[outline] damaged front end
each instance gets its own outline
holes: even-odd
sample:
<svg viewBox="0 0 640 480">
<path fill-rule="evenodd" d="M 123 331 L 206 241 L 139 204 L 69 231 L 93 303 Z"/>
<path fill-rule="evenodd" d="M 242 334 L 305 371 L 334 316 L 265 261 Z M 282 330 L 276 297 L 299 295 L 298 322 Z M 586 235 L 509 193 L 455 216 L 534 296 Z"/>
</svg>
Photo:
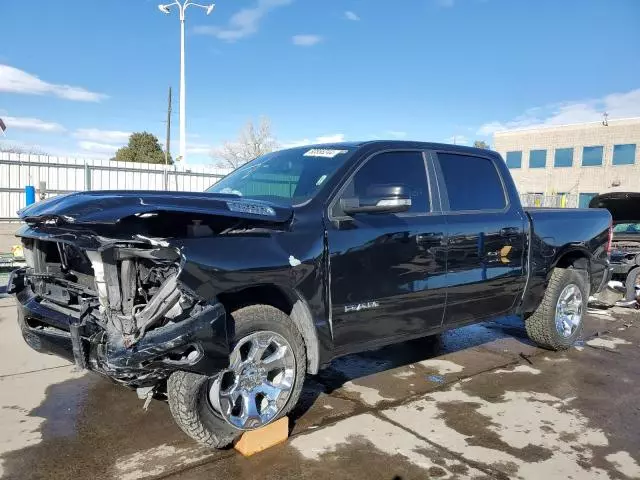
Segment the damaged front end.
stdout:
<svg viewBox="0 0 640 480">
<path fill-rule="evenodd" d="M 176 369 L 211 375 L 227 366 L 229 351 L 225 309 L 208 286 L 211 279 L 208 274 L 188 272 L 191 262 L 184 255 L 184 245 L 196 243 L 205 258 L 214 238 L 257 227 L 283 228 L 292 217 L 292 209 L 264 202 L 242 200 L 235 196 L 179 192 L 86 192 L 56 197 L 35 204 L 18 212 L 26 224 L 17 234 L 23 241 L 27 268 L 13 272 L 7 290 L 18 298 L 19 319 L 25 340 L 33 349 L 66 357 L 80 366 L 106 375 L 121 383 L 137 388 L 154 386 Z"/>
<path fill-rule="evenodd" d="M 14 272 L 10 281 L 10 290 L 17 294 L 21 309 L 21 325 L 26 342 L 37 350 L 61 354 L 74 361 L 78 366 L 102 373 L 119 382 L 135 387 L 154 385 L 175 370 L 180 369 L 209 374 L 225 366 L 228 353 L 223 305 L 207 303 L 188 290 L 178 279 L 183 261 L 177 249 L 145 243 L 111 241 L 96 249 L 83 249 L 67 242 L 24 237 L 23 242 L 28 268 Z M 29 229 L 21 235 L 35 234 Z"/>
</svg>

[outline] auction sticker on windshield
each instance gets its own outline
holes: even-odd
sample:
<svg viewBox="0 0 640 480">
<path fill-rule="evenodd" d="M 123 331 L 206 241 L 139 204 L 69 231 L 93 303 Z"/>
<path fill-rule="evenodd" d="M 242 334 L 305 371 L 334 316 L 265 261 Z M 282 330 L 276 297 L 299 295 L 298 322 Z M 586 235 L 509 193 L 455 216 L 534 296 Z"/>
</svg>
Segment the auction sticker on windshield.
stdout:
<svg viewBox="0 0 640 480">
<path fill-rule="evenodd" d="M 324 149 L 311 149 L 304 153 L 304 156 L 322 157 L 327 158 L 333 158 L 338 155 L 348 153 L 348 150 Z"/>
</svg>

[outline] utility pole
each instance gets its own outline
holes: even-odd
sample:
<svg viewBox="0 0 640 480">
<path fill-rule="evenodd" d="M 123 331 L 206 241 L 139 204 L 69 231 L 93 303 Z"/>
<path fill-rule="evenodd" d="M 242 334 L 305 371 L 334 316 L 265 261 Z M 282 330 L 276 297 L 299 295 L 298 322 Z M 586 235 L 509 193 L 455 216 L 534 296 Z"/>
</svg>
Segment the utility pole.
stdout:
<svg viewBox="0 0 640 480">
<path fill-rule="evenodd" d="M 167 125 L 165 151 L 165 163 L 167 166 L 169 162 L 170 152 L 170 146 L 171 124 L 172 102 L 172 90 L 169 86 L 168 100 L 167 121 Z"/>
</svg>

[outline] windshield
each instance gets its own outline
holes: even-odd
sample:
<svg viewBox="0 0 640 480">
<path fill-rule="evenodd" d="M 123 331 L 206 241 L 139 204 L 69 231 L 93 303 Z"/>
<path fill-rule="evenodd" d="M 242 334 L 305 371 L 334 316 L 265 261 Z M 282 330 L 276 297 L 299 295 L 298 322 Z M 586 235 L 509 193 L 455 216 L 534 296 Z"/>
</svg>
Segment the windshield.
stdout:
<svg viewBox="0 0 640 480">
<path fill-rule="evenodd" d="M 640 234 L 640 223 L 621 223 L 615 225 L 613 229 L 614 233 L 627 234 Z"/>
<path fill-rule="evenodd" d="M 336 171 L 352 154 L 355 149 L 341 146 L 336 148 L 329 147 L 323 148 L 295 148 L 266 154 L 242 166 L 206 190 L 210 193 L 233 194 L 244 197 L 279 201 L 291 205 L 303 203 L 313 197 Z"/>
</svg>

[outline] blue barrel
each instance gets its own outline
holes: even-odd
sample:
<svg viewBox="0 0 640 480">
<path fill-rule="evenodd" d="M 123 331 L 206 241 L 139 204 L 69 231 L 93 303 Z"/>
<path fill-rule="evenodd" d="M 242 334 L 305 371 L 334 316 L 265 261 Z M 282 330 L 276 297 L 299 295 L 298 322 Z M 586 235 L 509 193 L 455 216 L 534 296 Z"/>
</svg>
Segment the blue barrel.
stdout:
<svg viewBox="0 0 640 480">
<path fill-rule="evenodd" d="M 25 188 L 26 204 L 27 206 L 32 204 L 35 203 L 35 195 L 36 191 L 34 186 L 28 185 Z"/>
</svg>

